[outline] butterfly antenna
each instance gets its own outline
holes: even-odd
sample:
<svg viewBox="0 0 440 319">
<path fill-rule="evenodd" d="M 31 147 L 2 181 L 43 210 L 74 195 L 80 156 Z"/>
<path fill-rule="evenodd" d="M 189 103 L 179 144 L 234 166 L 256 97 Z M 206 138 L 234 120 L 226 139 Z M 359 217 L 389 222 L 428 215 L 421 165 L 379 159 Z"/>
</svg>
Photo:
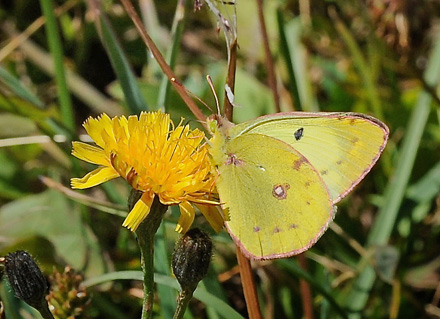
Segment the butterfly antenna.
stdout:
<svg viewBox="0 0 440 319">
<path fill-rule="evenodd" d="M 178 82 L 173 78 L 172 80 L 178 85 L 184 89 L 186 93 L 187 93 L 192 97 L 194 98 L 202 104 L 211 112 L 212 112 L 212 110 L 210 106 L 206 104 L 203 100 L 194 93 L 188 89 L 180 83 Z"/>
<path fill-rule="evenodd" d="M 192 92 L 185 88 L 186 92 L 189 94 L 197 100 L 202 104 L 211 112 L 212 112 L 212 108 L 202 100 L 202 99 Z"/>
<path fill-rule="evenodd" d="M 215 99 L 217 111 L 217 113 L 219 116 L 221 115 L 219 102 L 218 97 L 215 90 L 212 79 L 209 74 L 208 76 L 207 74 L 206 78 Z"/>
</svg>

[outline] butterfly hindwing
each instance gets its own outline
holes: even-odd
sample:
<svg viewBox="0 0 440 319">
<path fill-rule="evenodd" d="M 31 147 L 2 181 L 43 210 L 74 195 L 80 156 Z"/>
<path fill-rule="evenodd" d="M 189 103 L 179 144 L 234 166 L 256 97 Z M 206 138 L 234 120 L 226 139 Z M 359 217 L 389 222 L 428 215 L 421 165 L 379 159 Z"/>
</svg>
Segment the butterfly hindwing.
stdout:
<svg viewBox="0 0 440 319">
<path fill-rule="evenodd" d="M 333 216 L 333 208 L 326 185 L 320 175 L 307 159 L 285 142 L 266 135 L 249 133 L 241 135 L 227 141 L 221 141 L 222 145 L 213 145 L 226 154 L 220 162 L 216 163 L 219 175 L 216 184 L 222 202 L 229 213 L 230 220 L 226 225 L 234 239 L 247 256 L 256 259 L 269 259 L 289 256 L 297 254 L 311 247 L 326 229 Z"/>
</svg>

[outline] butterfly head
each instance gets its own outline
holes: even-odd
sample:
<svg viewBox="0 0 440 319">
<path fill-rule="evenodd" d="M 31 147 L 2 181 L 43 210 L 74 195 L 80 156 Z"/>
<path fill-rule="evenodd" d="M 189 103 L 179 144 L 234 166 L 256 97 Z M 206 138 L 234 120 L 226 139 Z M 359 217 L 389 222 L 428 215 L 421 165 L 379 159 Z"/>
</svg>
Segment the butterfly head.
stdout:
<svg viewBox="0 0 440 319">
<path fill-rule="evenodd" d="M 229 121 L 223 117 L 217 114 L 213 114 L 207 118 L 207 126 L 209 131 L 213 136 L 219 133 L 219 132 L 223 134 L 226 138 L 228 130 L 234 125 L 234 124 Z"/>
<path fill-rule="evenodd" d="M 210 134 L 213 135 L 218 131 L 218 118 L 220 118 L 220 116 L 213 114 L 207 118 L 207 127 Z"/>
</svg>

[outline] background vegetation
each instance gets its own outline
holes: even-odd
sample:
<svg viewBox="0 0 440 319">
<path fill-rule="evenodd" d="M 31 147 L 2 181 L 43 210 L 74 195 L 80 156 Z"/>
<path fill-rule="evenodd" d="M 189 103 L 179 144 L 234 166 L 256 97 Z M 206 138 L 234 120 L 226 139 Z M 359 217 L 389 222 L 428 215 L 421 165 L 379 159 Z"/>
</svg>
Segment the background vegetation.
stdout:
<svg viewBox="0 0 440 319">
<path fill-rule="evenodd" d="M 253 263 L 264 318 L 440 318 L 440 207 L 440 130 L 439 126 L 440 26 L 440 5 L 439 1 L 352 0 L 346 1 L 273 0 L 264 2 L 264 14 L 282 111 L 351 111 L 371 114 L 385 122 L 391 130 L 390 141 L 379 163 L 354 192 L 340 204 L 334 225 L 311 250 L 305 253 L 307 265 L 299 266 L 297 258 Z M 87 139 L 80 124 L 91 114 L 137 114 L 142 110 L 154 110 L 164 105 L 175 120 L 194 118 L 177 94 L 165 88 L 166 79 L 118 1 L 2 0 L 0 8 L 0 257 L 18 249 L 25 249 L 35 256 L 46 275 L 69 266 L 85 276 L 86 298 L 75 299 L 79 318 L 139 318 L 141 310 L 141 274 L 126 270 L 140 270 L 138 247 L 132 233 L 120 226 L 126 211 L 128 188 L 124 181 L 118 180 L 84 192 L 69 191 L 69 178 L 83 175 L 92 168 L 70 156 L 71 140 Z M 194 2 L 143 0 L 135 3 L 149 33 L 165 56 L 174 58 L 174 70 L 186 88 L 215 110 L 215 101 L 204 76 L 211 75 L 221 100 L 227 71 L 227 48 L 215 14 L 205 5 L 198 11 L 193 10 Z M 238 1 L 236 7 L 238 51 L 234 120 L 238 122 L 277 111 L 269 84 L 256 1 Z M 233 243 L 226 232 L 213 234 L 203 217 L 198 216 L 194 224 L 212 233 L 215 247 L 209 275 L 200 286 L 186 318 L 239 318 L 247 316 Z M 156 246 L 157 300 L 154 310 L 157 318 L 171 318 L 174 310 L 177 284 L 170 274 L 169 260 L 177 234 L 173 231 L 179 213 L 171 209 L 159 231 Z M 9 318 L 30 318 L 38 315 L 15 298 L 4 281 L 0 286 L 0 298 Z M 232 22 L 235 14 L 231 3 L 214 2 L 228 20 Z M 312 291 L 310 296 L 301 289 L 300 280 L 308 281 Z M 186 9 L 182 21 L 175 18 L 176 7 L 182 10 L 182 3 Z M 213 112 L 201 104 L 206 115 Z"/>
</svg>

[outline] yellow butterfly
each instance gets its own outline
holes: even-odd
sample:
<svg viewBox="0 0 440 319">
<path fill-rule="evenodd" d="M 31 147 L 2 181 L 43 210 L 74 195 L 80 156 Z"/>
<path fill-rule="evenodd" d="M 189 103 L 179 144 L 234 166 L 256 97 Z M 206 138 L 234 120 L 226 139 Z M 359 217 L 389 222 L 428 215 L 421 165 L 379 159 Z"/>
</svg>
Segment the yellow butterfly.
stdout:
<svg viewBox="0 0 440 319">
<path fill-rule="evenodd" d="M 334 217 L 336 210 L 335 204 L 348 194 L 363 178 L 377 161 L 385 146 L 388 139 L 389 131 L 386 125 L 373 117 L 356 113 L 317 113 L 291 112 L 265 116 L 236 125 L 218 116 L 213 116 L 209 121 L 208 125 L 212 135 L 210 152 L 212 161 L 218 173 L 216 184 L 223 207 L 229 216 L 226 226 L 233 239 L 247 257 L 258 260 L 265 259 L 282 258 L 298 254 L 310 248 L 323 234 Z"/>
</svg>

